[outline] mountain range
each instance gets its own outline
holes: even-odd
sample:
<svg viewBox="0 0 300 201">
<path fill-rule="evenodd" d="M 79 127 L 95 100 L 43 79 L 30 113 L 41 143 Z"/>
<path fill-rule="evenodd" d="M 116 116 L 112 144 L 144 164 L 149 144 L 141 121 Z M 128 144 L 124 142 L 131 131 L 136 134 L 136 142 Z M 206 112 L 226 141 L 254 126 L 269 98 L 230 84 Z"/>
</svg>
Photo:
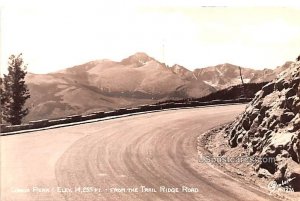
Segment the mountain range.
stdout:
<svg viewBox="0 0 300 201">
<path fill-rule="evenodd" d="M 169 99 L 196 98 L 204 96 L 221 89 L 241 83 L 239 67 L 228 63 L 215 66 L 200 68 L 192 71 L 180 65 L 175 65 L 170 67 L 165 64 L 160 62 L 144 53 L 137 53 L 118 62 L 105 59 L 93 61 L 56 72 L 45 74 L 38 74 L 28 73 L 26 77 L 26 82 L 31 93 L 31 97 L 27 102 L 30 112 L 25 121 L 49 118 L 55 118 L 75 114 L 83 114 L 101 110 L 105 111 L 123 107 L 132 107 L 144 104 L 148 104 Z M 274 69 L 255 70 L 250 68 L 242 68 L 244 82 L 259 82 L 273 80 L 277 74 L 290 66 L 291 62 L 288 62 L 283 65 Z"/>
</svg>

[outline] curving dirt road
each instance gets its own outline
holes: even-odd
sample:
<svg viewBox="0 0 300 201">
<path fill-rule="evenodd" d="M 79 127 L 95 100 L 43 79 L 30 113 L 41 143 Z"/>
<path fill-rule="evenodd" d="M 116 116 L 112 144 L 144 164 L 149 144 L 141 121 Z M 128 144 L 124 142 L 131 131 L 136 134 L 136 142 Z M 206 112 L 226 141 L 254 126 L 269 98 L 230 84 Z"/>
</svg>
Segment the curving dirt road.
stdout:
<svg viewBox="0 0 300 201">
<path fill-rule="evenodd" d="M 179 201 L 208 200 L 219 201 L 241 200 L 245 201 L 264 200 L 275 200 L 275 199 L 243 184 L 204 163 L 199 163 L 197 159 L 196 139 L 199 134 L 211 128 L 229 121 L 244 110 L 245 105 L 231 105 L 189 109 L 163 111 L 104 121 L 31 133 L 19 135 L 1 137 L 1 200 L 5 201 L 16 200 L 63 200 L 74 201 L 113 200 L 124 201 L 147 200 L 151 201 L 166 200 Z M 29 188 L 29 192 L 14 192 L 17 191 L 25 191 Z M 43 189 L 47 192 L 37 192 Z"/>
</svg>

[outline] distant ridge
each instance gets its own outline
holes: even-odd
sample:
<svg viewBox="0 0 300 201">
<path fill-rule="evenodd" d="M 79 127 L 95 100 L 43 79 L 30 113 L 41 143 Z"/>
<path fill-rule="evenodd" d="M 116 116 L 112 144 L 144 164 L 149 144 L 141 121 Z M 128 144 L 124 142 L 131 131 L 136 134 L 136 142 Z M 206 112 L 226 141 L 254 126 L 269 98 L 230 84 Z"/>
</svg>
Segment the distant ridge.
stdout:
<svg viewBox="0 0 300 201">
<path fill-rule="evenodd" d="M 220 89 L 226 88 L 230 86 L 240 84 L 239 70 L 237 66 L 230 64 L 223 64 L 191 71 L 184 67 L 179 65 L 168 66 L 147 55 L 146 53 L 139 52 L 118 62 L 106 59 L 92 61 L 56 72 L 47 74 L 35 74 L 29 73 L 26 79 L 31 93 L 31 97 L 27 103 L 30 110 L 26 120 L 33 120 L 45 118 L 55 118 L 75 114 L 87 113 L 99 110 L 109 110 L 122 107 L 129 107 L 172 99 L 197 98 L 207 95 Z M 245 82 L 257 82 L 272 80 L 280 70 L 287 68 L 288 64 L 284 65 L 273 70 L 268 70 L 268 77 L 264 73 L 265 71 L 246 68 L 242 68 L 244 78 Z"/>
</svg>

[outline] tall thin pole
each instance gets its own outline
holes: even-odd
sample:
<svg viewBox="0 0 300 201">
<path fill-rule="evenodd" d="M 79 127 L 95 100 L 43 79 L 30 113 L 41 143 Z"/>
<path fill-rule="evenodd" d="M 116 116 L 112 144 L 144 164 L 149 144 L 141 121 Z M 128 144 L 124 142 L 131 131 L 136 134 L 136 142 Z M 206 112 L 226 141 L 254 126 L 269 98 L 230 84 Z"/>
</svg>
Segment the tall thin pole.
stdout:
<svg viewBox="0 0 300 201">
<path fill-rule="evenodd" d="M 242 70 L 240 66 L 239 65 L 240 76 L 242 84 L 242 92 L 241 96 L 246 98 L 245 90 L 243 78 L 242 74 Z"/>
<path fill-rule="evenodd" d="M 243 86 L 244 84 L 244 83 L 242 75 L 242 70 L 240 66 L 239 65 L 240 76 L 242 84 Z"/>
</svg>

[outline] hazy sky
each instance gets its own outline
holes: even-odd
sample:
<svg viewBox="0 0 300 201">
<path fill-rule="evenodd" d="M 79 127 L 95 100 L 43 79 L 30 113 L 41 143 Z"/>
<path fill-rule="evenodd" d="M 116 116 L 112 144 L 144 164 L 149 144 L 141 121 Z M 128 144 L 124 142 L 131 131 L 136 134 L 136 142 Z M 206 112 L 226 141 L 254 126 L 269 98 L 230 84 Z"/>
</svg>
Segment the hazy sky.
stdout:
<svg viewBox="0 0 300 201">
<path fill-rule="evenodd" d="M 137 52 L 144 52 L 153 57 L 170 65 L 177 63 L 191 69 L 224 63 L 230 63 L 252 68 L 272 68 L 282 64 L 288 60 L 294 60 L 300 53 L 300 8 L 295 0 L 250 0 L 221 1 L 181 0 L 164 1 L 160 0 L 95 0 L 52 1 L 32 0 L 1 0 L 1 69 L 5 68 L 9 55 L 22 52 L 30 72 L 39 73 L 51 72 L 90 61 L 104 58 L 118 61 Z"/>
</svg>

